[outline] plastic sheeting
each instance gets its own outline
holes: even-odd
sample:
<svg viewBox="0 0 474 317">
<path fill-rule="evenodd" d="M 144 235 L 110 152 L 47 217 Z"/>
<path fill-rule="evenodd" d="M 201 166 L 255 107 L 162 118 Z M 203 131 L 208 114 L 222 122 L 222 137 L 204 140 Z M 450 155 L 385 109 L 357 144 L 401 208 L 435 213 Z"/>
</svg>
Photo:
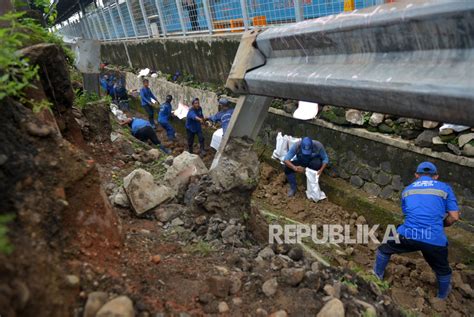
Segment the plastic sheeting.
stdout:
<svg viewBox="0 0 474 317">
<path fill-rule="evenodd" d="M 459 132 L 464 131 L 470 128 L 471 127 L 461 125 L 449 124 L 445 123 L 439 128 L 439 132 L 440 131 L 447 129 L 451 129 L 456 132 Z"/>
<path fill-rule="evenodd" d="M 299 101 L 298 106 L 298 107 L 293 114 L 293 117 L 297 119 L 304 120 L 310 120 L 315 118 L 318 113 L 319 107 L 317 103 L 307 102 L 303 101 Z"/>
</svg>

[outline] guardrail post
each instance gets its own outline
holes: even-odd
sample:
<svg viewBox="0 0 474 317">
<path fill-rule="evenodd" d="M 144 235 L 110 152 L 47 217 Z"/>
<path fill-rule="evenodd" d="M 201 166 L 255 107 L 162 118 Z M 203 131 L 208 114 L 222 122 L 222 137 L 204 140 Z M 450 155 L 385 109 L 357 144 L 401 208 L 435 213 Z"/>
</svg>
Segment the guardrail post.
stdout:
<svg viewBox="0 0 474 317">
<path fill-rule="evenodd" d="M 143 0 L 139 0 L 140 9 L 143 17 L 144 22 L 148 37 L 152 37 L 149 23 L 148 18 L 146 15 L 146 11 L 143 2 Z"/>
<path fill-rule="evenodd" d="M 167 34 L 166 25 L 164 19 L 164 17 L 160 3 L 160 1 L 159 0 L 155 0 L 155 4 L 157 8 L 159 18 L 161 29 L 160 35 L 163 34 L 166 38 Z"/>
<path fill-rule="evenodd" d="M 184 22 L 183 13 L 181 2 L 181 0 L 176 0 L 176 3 L 178 11 L 179 18 L 182 30 L 184 36 L 186 36 L 186 30 Z"/>
<path fill-rule="evenodd" d="M 129 13 L 130 18 L 133 30 L 136 38 L 138 38 L 138 32 L 135 20 L 133 16 L 133 12 L 131 7 L 130 0 L 126 0 L 127 9 Z"/>
<path fill-rule="evenodd" d="M 109 5 L 108 7 L 108 11 L 110 18 L 112 22 L 112 26 L 113 26 L 116 37 L 116 39 L 119 39 L 119 35 L 117 26 L 114 19 L 112 12 L 112 5 Z"/>
<path fill-rule="evenodd" d="M 120 7 L 118 1 L 119 0 L 115 0 L 116 7 L 119 17 L 120 21 L 124 34 L 124 38 L 127 38 L 128 36 L 126 30 L 124 21 L 123 16 L 121 12 Z"/>
<path fill-rule="evenodd" d="M 213 32 L 213 28 L 212 21 L 211 17 L 210 12 L 209 0 L 201 0 L 203 1 L 204 11 L 208 27 L 209 33 L 212 34 Z"/>
<path fill-rule="evenodd" d="M 294 0 L 295 12 L 295 17 L 297 22 L 302 21 L 303 21 L 304 17 L 304 12 L 303 5 L 301 0 Z"/>
<path fill-rule="evenodd" d="M 244 25 L 245 30 L 248 30 L 249 28 L 249 20 L 247 12 L 247 7 L 246 0 L 240 0 Z"/>
</svg>

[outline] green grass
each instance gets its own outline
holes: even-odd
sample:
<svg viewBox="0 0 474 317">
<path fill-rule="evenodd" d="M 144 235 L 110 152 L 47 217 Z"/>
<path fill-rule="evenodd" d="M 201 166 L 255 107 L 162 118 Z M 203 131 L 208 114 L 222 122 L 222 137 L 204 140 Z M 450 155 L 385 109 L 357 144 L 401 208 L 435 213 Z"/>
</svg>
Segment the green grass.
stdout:
<svg viewBox="0 0 474 317">
<path fill-rule="evenodd" d="M 4 215 L 0 215 L 0 253 L 6 254 L 10 254 L 13 250 L 13 246 L 11 245 L 7 235 L 9 230 L 7 226 L 14 218 L 14 216 L 10 214 L 6 214 Z"/>
<path fill-rule="evenodd" d="M 352 271 L 353 271 L 366 282 L 369 283 L 373 282 L 382 292 L 386 291 L 390 288 L 390 284 L 387 281 L 381 280 L 377 277 L 371 273 L 365 271 L 363 268 L 357 266 L 352 269 Z"/>
</svg>

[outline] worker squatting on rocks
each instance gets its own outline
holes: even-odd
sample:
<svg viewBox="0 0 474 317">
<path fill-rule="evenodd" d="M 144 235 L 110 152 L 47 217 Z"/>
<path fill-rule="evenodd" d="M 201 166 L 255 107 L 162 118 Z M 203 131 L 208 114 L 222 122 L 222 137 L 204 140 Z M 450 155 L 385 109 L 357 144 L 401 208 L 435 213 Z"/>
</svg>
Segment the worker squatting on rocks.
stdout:
<svg viewBox="0 0 474 317">
<path fill-rule="evenodd" d="M 176 140 L 175 131 L 171 124 L 169 122 L 170 119 L 173 114 L 172 113 L 172 107 L 171 102 L 173 99 L 171 95 L 167 95 L 166 97 L 166 101 L 162 104 L 161 103 L 160 110 L 158 116 L 158 121 L 163 128 L 166 132 L 169 141 L 174 141 Z"/>
<path fill-rule="evenodd" d="M 201 123 L 202 125 L 205 121 L 202 109 L 200 105 L 200 102 L 198 98 L 194 98 L 192 101 L 192 106 L 188 112 L 185 127 L 186 127 L 188 146 L 189 153 L 193 153 L 193 148 L 195 136 L 197 135 L 199 140 L 200 148 L 200 155 L 203 156 L 205 155 L 205 146 Z"/>
<path fill-rule="evenodd" d="M 149 83 L 148 79 L 144 79 L 143 82 L 143 86 L 140 90 L 140 93 L 141 105 L 147 113 L 149 117 L 149 121 L 151 125 L 151 126 L 154 130 L 156 127 L 154 121 L 154 109 L 152 105 L 153 104 L 152 99 L 156 101 L 158 100 L 152 92 L 150 88 L 149 87 Z"/>
<path fill-rule="evenodd" d="M 318 171 L 318 175 L 321 175 L 328 163 L 329 159 L 323 145 L 318 141 L 313 140 L 308 137 L 304 137 L 303 139 L 292 146 L 284 158 L 285 166 L 284 171 L 287 177 L 290 187 L 288 194 L 289 197 L 294 196 L 297 190 L 296 175 L 295 173 L 305 173 L 305 168 L 309 168 L 313 170 Z"/>
<path fill-rule="evenodd" d="M 396 229 L 399 236 L 399 242 L 390 240 L 380 246 L 377 251 L 374 272 L 378 278 L 383 279 L 385 269 L 392 254 L 421 251 L 424 258 L 436 274 L 438 285 L 438 298 L 445 299 L 450 292 L 451 270 L 448 261 L 448 241 L 443 228 L 451 225 L 459 220 L 459 210 L 455 196 L 450 186 L 438 180 L 437 166 L 429 162 L 424 162 L 418 165 L 415 176 L 416 180 L 402 191 L 402 210 L 405 216 L 404 223 Z"/>
<path fill-rule="evenodd" d="M 132 117 L 133 118 L 128 118 L 121 122 L 120 121 L 120 125 L 130 125 L 132 135 L 138 139 L 143 142 L 147 142 L 149 140 L 155 145 L 156 145 L 165 153 L 170 155 L 171 151 L 163 146 L 157 136 L 153 128 L 149 122 L 143 119 Z"/>
<path fill-rule="evenodd" d="M 210 116 L 205 119 L 208 120 L 214 123 L 220 122 L 223 130 L 224 135 L 225 134 L 233 113 L 235 108 L 231 108 L 228 99 L 224 98 L 220 98 L 219 100 L 219 104 L 221 107 L 221 111 L 220 111 L 214 115 Z"/>
</svg>

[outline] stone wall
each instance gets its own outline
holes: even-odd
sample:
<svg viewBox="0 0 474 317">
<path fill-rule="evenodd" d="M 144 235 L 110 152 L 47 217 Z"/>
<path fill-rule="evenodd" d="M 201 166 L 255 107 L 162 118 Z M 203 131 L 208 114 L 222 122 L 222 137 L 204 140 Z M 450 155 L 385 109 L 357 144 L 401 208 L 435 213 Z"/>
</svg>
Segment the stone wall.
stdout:
<svg viewBox="0 0 474 317">
<path fill-rule="evenodd" d="M 441 179 L 450 184 L 455 192 L 461 207 L 463 221 L 462 226 L 470 230 L 474 229 L 471 225 L 474 225 L 474 158 L 461 157 L 448 153 L 435 152 L 430 149 L 417 147 L 406 140 L 394 139 L 382 134 L 370 132 L 365 130 L 338 126 L 319 119 L 304 121 L 295 119 L 281 110 L 271 109 L 262 129 L 258 141 L 274 149 L 277 132 L 298 137 L 308 136 L 320 141 L 324 144 L 330 158 L 330 168 L 327 169 L 327 173 L 335 177 L 339 177 L 347 181 L 355 187 L 360 188 L 372 195 L 399 202 L 401 190 L 413 181 L 415 168 L 421 161 L 431 161 L 438 166 Z"/>
<path fill-rule="evenodd" d="M 222 84 L 226 81 L 240 41 L 241 34 L 228 34 L 220 36 L 210 36 L 186 37 L 159 39 L 147 39 L 131 41 L 111 42 L 102 43 L 101 48 L 101 57 L 102 61 L 115 65 L 129 66 L 135 68 L 148 68 L 162 71 L 163 73 L 173 74 L 177 71 L 184 73 L 192 74 L 196 80 L 203 82 L 208 82 Z"/>
<path fill-rule="evenodd" d="M 146 77 L 149 81 L 149 86 L 152 91 L 159 100 L 160 104 L 165 101 L 165 97 L 169 94 L 173 96 L 174 100 L 172 103 L 174 109 L 176 109 L 179 102 L 190 105 L 193 98 L 199 98 L 203 109 L 204 115 L 208 116 L 217 112 L 218 110 L 218 96 L 213 92 L 180 85 L 175 83 L 170 82 L 162 78 L 156 78 Z M 122 74 L 125 78 L 126 89 L 133 94 L 133 91 L 138 92 L 142 86 L 142 82 L 143 78 L 138 78 L 136 74 L 127 72 Z"/>
</svg>

